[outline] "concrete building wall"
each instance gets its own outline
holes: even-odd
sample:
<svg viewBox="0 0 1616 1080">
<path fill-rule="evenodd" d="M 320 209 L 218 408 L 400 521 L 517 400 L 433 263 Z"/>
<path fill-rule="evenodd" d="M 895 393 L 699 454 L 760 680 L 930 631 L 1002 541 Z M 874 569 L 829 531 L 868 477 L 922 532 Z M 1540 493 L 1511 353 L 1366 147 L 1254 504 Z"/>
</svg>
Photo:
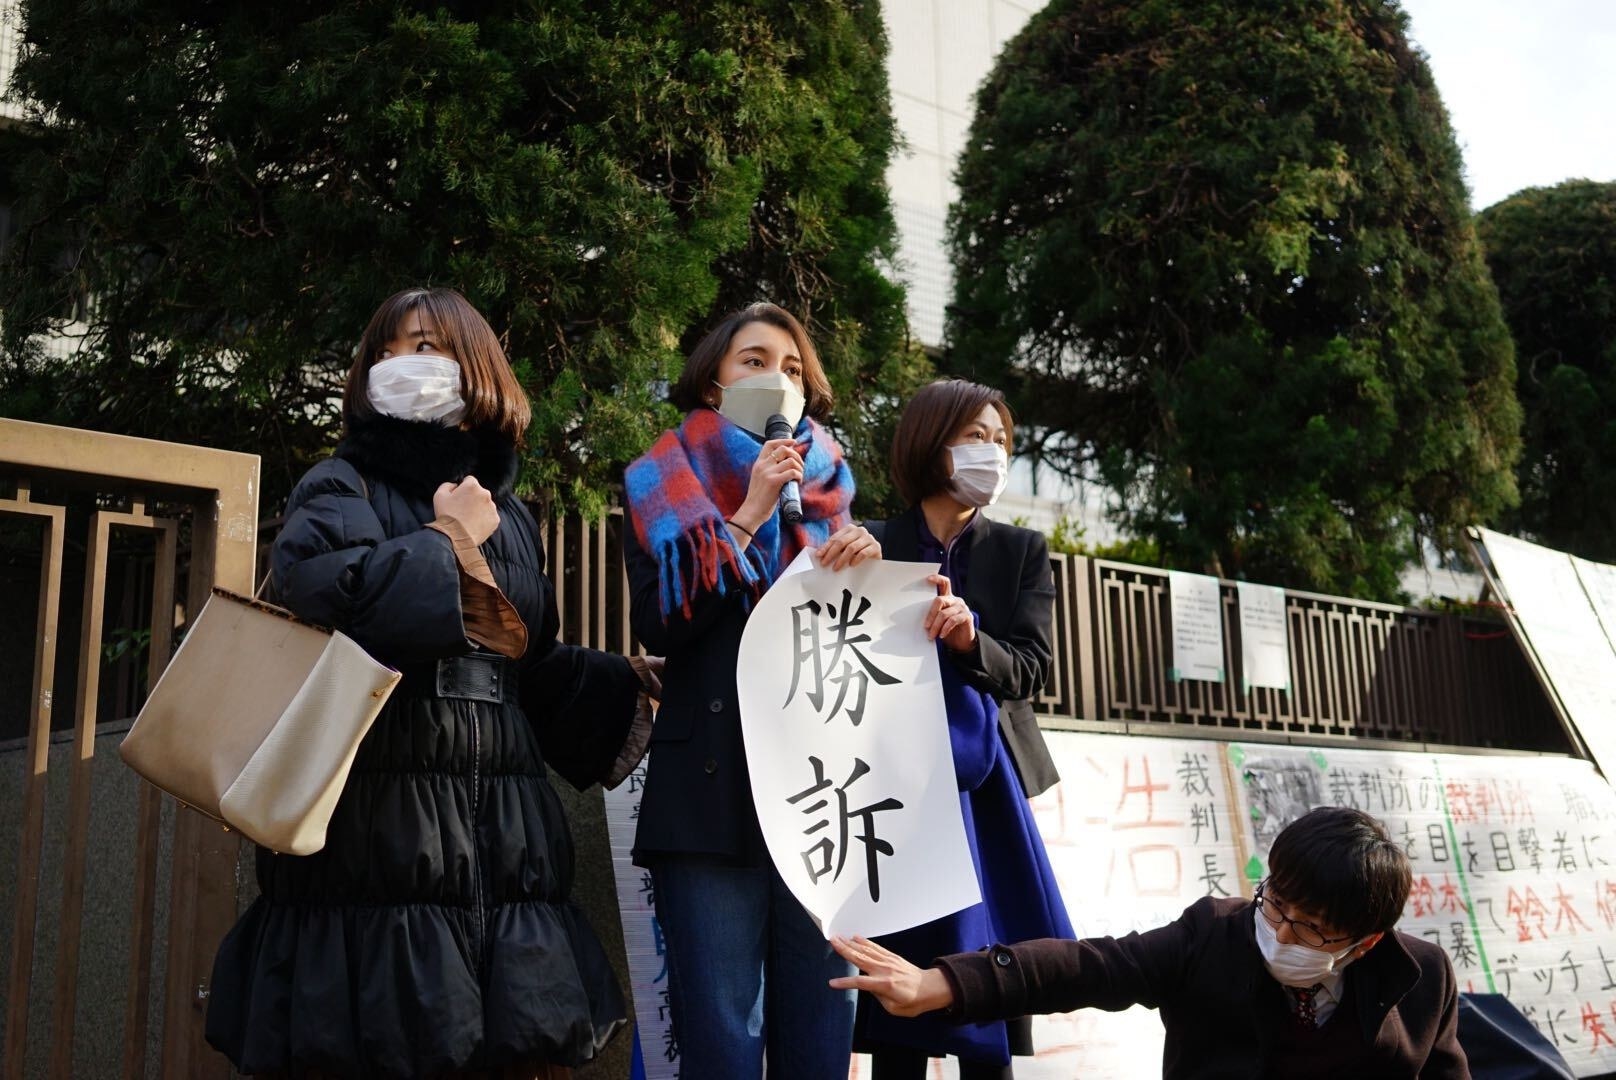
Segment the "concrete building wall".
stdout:
<svg viewBox="0 0 1616 1080">
<path fill-rule="evenodd" d="M 887 173 L 899 235 L 899 273 L 907 286 L 909 319 L 914 335 L 929 348 L 943 345 L 945 308 L 952 298 L 953 275 L 946 247 L 946 217 L 957 195 L 953 175 L 974 115 L 976 93 L 1005 45 L 1043 5 L 1035 0 L 885 0 L 883 10 L 890 43 L 889 80 L 894 115 L 906 146 L 895 157 Z M 1063 517 L 1081 524 L 1090 543 L 1115 539 L 1116 531 L 1103 517 L 1104 490 L 1093 484 L 1074 485 L 1045 470 L 1036 475 L 1028 461 L 1013 464 L 1010 486 L 989 515 L 1048 532 Z"/>
<path fill-rule="evenodd" d="M 22 111 L 15 103 L 7 100 L 6 91 L 8 87 L 21 37 L 20 11 L 16 0 L 0 0 L 0 123 L 22 119 Z"/>
<path fill-rule="evenodd" d="M 944 245 L 944 221 L 955 196 L 953 173 L 973 116 L 975 93 L 1003 46 L 1042 5 L 1018 0 L 888 0 L 882 5 L 890 43 L 889 78 L 894 115 L 907 147 L 895 157 L 888 174 L 900 235 L 901 272 L 908 286 L 910 322 L 918 339 L 930 346 L 940 345 L 952 278 Z"/>
</svg>

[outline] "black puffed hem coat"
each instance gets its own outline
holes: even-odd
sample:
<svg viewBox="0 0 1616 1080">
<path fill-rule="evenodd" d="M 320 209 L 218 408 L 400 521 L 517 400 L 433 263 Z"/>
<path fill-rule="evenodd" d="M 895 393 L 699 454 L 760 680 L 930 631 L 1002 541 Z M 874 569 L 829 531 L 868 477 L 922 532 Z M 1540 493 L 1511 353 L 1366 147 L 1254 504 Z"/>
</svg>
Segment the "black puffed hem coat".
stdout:
<svg viewBox="0 0 1616 1080">
<path fill-rule="evenodd" d="M 570 898 L 575 859 L 569 828 L 544 770 L 546 761 L 580 788 L 607 774 L 632 724 L 640 683 L 624 658 L 559 644 L 555 602 L 535 521 L 511 492 L 518 458 L 502 436 L 377 416 L 355 423 L 334 457 L 313 467 L 295 488 L 273 554 L 273 595 L 304 619 L 338 628 L 391 666 L 421 665 L 469 651 L 460 608 L 458 568 L 449 538 L 423 526 L 434 517 L 431 496 L 439 484 L 473 475 L 496 496 L 501 528 L 481 547 L 496 580 L 530 628 L 518 702 L 489 703 L 396 690 L 360 748 L 321 852 L 302 858 L 258 851 L 259 896 L 225 939 L 215 961 L 206 1037 L 242 1071 L 407 1078 L 522 1063 L 583 1064 L 625 1023 L 625 1004 L 598 939 Z"/>
</svg>

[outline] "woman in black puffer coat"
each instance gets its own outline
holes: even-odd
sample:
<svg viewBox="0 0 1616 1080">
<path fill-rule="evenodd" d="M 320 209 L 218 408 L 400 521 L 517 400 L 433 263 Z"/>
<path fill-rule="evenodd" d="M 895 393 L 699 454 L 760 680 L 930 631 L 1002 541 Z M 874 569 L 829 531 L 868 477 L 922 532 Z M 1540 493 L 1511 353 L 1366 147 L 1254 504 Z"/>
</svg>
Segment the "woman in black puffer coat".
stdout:
<svg viewBox="0 0 1616 1080">
<path fill-rule="evenodd" d="M 589 1061 L 625 1022 L 624 1002 L 599 942 L 570 899 L 574 850 L 561 807 L 545 776 L 546 761 L 576 786 L 620 780 L 634 766 L 648 737 L 654 674 L 643 662 L 557 643 L 558 620 L 537 526 L 512 491 L 529 408 L 489 325 L 455 292 L 438 289 L 403 292 L 385 302 L 366 331 L 343 399 L 348 431 L 334 457 L 315 466 L 293 490 L 272 559 L 273 594 L 296 615 L 343 631 L 404 676 L 361 746 L 321 851 L 305 858 L 258 851 L 259 897 L 227 936 L 215 961 L 206 1035 L 244 1072 L 368 1077 L 529 1076 Z"/>
</svg>

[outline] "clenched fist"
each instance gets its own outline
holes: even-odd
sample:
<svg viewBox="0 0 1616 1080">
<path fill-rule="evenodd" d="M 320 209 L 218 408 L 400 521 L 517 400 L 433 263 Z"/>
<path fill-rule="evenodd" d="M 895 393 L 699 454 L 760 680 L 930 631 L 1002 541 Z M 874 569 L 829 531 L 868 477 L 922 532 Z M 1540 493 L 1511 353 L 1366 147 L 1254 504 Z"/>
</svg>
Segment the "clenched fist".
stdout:
<svg viewBox="0 0 1616 1080">
<path fill-rule="evenodd" d="M 500 528 L 501 519 L 491 494 L 471 475 L 458 484 L 445 482 L 438 487 L 433 497 L 433 511 L 438 517 L 451 517 L 459 521 L 476 544 L 482 544 Z"/>
</svg>

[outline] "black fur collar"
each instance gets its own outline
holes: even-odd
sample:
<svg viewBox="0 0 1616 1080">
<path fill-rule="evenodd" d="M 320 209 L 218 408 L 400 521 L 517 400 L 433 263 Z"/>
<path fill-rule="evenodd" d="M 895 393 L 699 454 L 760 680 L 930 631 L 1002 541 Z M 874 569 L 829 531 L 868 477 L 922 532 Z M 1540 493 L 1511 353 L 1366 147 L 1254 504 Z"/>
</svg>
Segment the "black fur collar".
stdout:
<svg viewBox="0 0 1616 1080">
<path fill-rule="evenodd" d="M 433 422 L 408 420 L 375 414 L 353 419 L 335 453 L 361 470 L 395 487 L 429 496 L 444 482 L 458 483 L 470 474 L 497 497 L 511 493 L 520 466 L 516 449 L 507 437 L 495 429 L 484 428 L 468 431 Z"/>
</svg>

